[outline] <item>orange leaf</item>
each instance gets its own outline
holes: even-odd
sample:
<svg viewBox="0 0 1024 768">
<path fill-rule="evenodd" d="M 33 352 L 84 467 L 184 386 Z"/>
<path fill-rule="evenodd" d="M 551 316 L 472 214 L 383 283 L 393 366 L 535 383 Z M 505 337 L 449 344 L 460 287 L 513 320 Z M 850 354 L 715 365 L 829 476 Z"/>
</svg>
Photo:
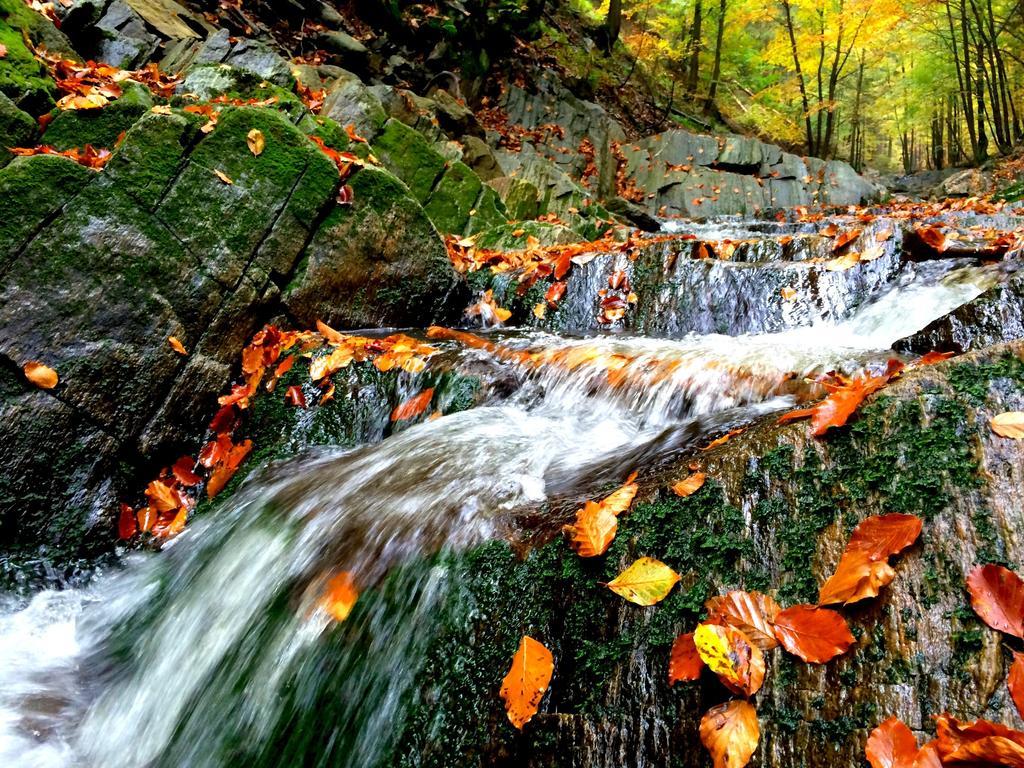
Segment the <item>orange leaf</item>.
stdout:
<svg viewBox="0 0 1024 768">
<path fill-rule="evenodd" d="M 818 601 L 819 605 L 827 605 L 837 603 L 852 604 L 878 595 L 881 588 L 891 582 L 895 576 L 895 572 L 886 560 L 872 561 L 864 550 L 848 551 L 842 556 L 835 572 L 820 589 Z"/>
<path fill-rule="evenodd" d="M 1013 652 L 1014 660 L 1011 665 L 1008 677 L 1007 683 L 1010 694 L 1020 716 L 1024 719 L 1024 653 L 1017 652 Z"/>
<path fill-rule="evenodd" d="M 855 640 L 844 618 L 833 610 L 806 605 L 796 605 L 781 611 L 775 618 L 774 634 L 786 650 L 807 662 L 816 663 L 824 663 L 844 653 L 854 644 Z"/>
<path fill-rule="evenodd" d="M 687 633 L 678 636 L 673 643 L 670 653 L 668 672 L 668 682 L 670 686 L 679 681 L 692 681 L 698 679 L 705 665 L 698 652 L 694 640 L 694 633 Z"/>
<path fill-rule="evenodd" d="M 563 282 L 555 282 L 550 285 L 545 294 L 545 300 L 553 309 L 564 295 L 567 285 Z"/>
<path fill-rule="evenodd" d="M 1024 438 L 1024 412 L 1015 411 L 1017 412 L 1007 412 L 996 415 L 990 419 L 990 426 L 993 432 L 1000 436 L 1019 440 Z"/>
<path fill-rule="evenodd" d="M 883 722 L 870 733 L 865 749 L 865 755 L 872 768 L 915 768 L 918 754 L 918 746 L 914 733 L 900 720 L 894 716 Z"/>
<path fill-rule="evenodd" d="M 564 530 L 570 537 L 570 544 L 580 557 L 593 557 L 603 555 L 614 539 L 617 529 L 617 519 L 614 513 L 601 504 L 588 501 L 583 509 L 577 511 L 575 524 L 565 526 Z"/>
<path fill-rule="evenodd" d="M 144 533 L 151 531 L 156 521 L 157 517 L 156 509 L 148 505 L 139 509 L 136 514 L 137 519 L 140 531 Z"/>
<path fill-rule="evenodd" d="M 851 230 L 846 230 L 838 235 L 833 243 L 832 250 L 837 251 L 860 237 L 862 230 L 860 229 L 853 229 Z"/>
<path fill-rule="evenodd" d="M 168 512 L 178 509 L 181 504 L 181 499 L 177 491 L 173 488 L 167 485 L 164 481 L 158 479 L 149 483 L 145 491 L 145 494 L 157 512 Z"/>
<path fill-rule="evenodd" d="M 119 537 L 124 540 L 130 539 L 138 531 L 136 518 L 134 510 L 129 505 L 122 503 L 120 506 L 120 514 L 118 524 L 118 529 Z"/>
<path fill-rule="evenodd" d="M 790 300 L 797 295 L 797 290 L 789 286 L 786 286 L 781 289 L 781 295 L 784 300 Z"/>
<path fill-rule="evenodd" d="M 936 746 L 942 765 L 965 765 L 977 768 L 988 766 L 1007 768 L 1024 768 L 1024 733 L 984 720 L 979 720 L 972 723 L 962 723 L 947 715 L 936 716 Z"/>
<path fill-rule="evenodd" d="M 513 658 L 511 667 L 502 682 L 500 694 L 505 703 L 507 716 L 511 723 L 520 730 L 537 712 L 540 702 L 550 683 L 554 668 L 552 654 L 544 645 L 528 636 L 524 635 Z"/>
<path fill-rule="evenodd" d="M 290 385 L 286 391 L 285 399 L 291 406 L 302 408 L 306 408 L 306 401 L 304 393 L 300 385 Z"/>
<path fill-rule="evenodd" d="M 231 479 L 239 466 L 251 450 L 252 446 L 251 440 L 246 440 L 241 443 L 232 446 L 227 454 L 214 469 L 207 484 L 207 496 L 211 499 L 215 497 Z"/>
<path fill-rule="evenodd" d="M 927 353 L 912 364 L 916 367 L 919 367 L 931 365 L 941 362 L 955 355 L 955 352 L 941 352 L 934 350 Z"/>
<path fill-rule="evenodd" d="M 748 701 L 731 701 L 712 708 L 702 717 L 699 730 L 701 741 L 712 756 L 714 768 L 743 768 L 748 762 L 756 749 L 759 738 L 759 727 L 756 711 Z"/>
<path fill-rule="evenodd" d="M 344 622 L 349 616 L 359 597 L 359 592 L 355 584 L 352 573 L 348 571 L 344 571 L 329 579 L 319 605 L 324 610 L 337 622 Z"/>
<path fill-rule="evenodd" d="M 706 623 L 701 623 L 694 634 L 694 641 L 701 659 L 721 680 L 730 690 L 748 697 L 757 692 L 763 684 L 765 676 L 765 664 L 762 650 L 753 643 L 745 633 L 732 627 Z"/>
<path fill-rule="evenodd" d="M 614 515 L 617 516 L 628 509 L 638 491 L 638 485 L 634 482 L 637 473 L 633 472 L 627 479 L 625 483 L 602 500 L 601 503 L 602 508 L 606 509 Z"/>
<path fill-rule="evenodd" d="M 672 490 L 677 496 L 686 497 L 694 493 L 704 485 L 706 478 L 706 474 L 702 472 L 695 472 L 686 478 L 676 483 L 672 486 Z"/>
<path fill-rule="evenodd" d="M 889 380 L 889 375 L 875 376 L 859 376 L 859 377 L 834 387 L 832 393 L 822 401 L 809 408 L 796 410 L 782 416 L 779 420 L 780 424 L 810 416 L 813 436 L 822 436 L 829 428 L 843 426 L 856 411 L 867 396 L 882 388 Z"/>
<path fill-rule="evenodd" d="M 428 407 L 433 396 L 434 388 L 429 388 L 406 400 L 392 411 L 390 418 L 392 422 L 410 419 L 422 414 Z"/>
<path fill-rule="evenodd" d="M 196 462 L 190 456 L 181 456 L 175 463 L 171 469 L 173 475 L 182 486 L 187 487 L 191 487 L 197 485 L 202 481 L 201 477 L 194 472 Z"/>
<path fill-rule="evenodd" d="M 177 353 L 185 357 L 188 353 L 181 341 L 176 337 L 170 336 L 167 340 L 171 348 Z"/>
<path fill-rule="evenodd" d="M 233 185 L 234 183 L 232 179 L 219 169 L 215 169 L 214 172 L 217 177 L 225 184 L 229 185 Z"/>
<path fill-rule="evenodd" d="M 710 598 L 705 604 L 708 614 L 708 622 L 723 622 L 742 631 L 756 645 L 763 650 L 770 650 L 778 645 L 773 629 L 775 618 L 782 608 L 771 596 L 760 593 L 735 590 L 724 595 Z"/>
<path fill-rule="evenodd" d="M 847 551 L 864 551 L 871 561 L 883 560 L 902 551 L 913 544 L 919 536 L 922 529 L 922 521 L 914 515 L 894 513 L 868 517 L 856 526 L 847 545 Z"/>
<path fill-rule="evenodd" d="M 1019 637 L 1024 638 L 1024 583 L 1018 575 L 1002 566 L 991 564 L 975 567 L 967 577 L 967 584 L 973 609 L 986 624 L 994 629 Z"/>
<path fill-rule="evenodd" d="M 936 740 L 932 740 L 921 747 L 914 764 L 914 768 L 944 768 L 939 755 Z"/>
<path fill-rule="evenodd" d="M 23 371 L 27 379 L 38 387 L 44 389 L 51 389 L 55 387 L 58 382 L 58 375 L 56 371 L 40 362 L 36 361 L 29 361 L 23 365 Z"/>
<path fill-rule="evenodd" d="M 933 227 L 922 227 L 915 230 L 918 237 L 927 245 L 940 252 L 946 251 L 946 237 L 940 228 Z"/>
<path fill-rule="evenodd" d="M 324 323 L 318 319 L 316 323 L 317 330 L 326 341 L 331 344 L 342 344 L 346 342 L 347 337 Z"/>
</svg>

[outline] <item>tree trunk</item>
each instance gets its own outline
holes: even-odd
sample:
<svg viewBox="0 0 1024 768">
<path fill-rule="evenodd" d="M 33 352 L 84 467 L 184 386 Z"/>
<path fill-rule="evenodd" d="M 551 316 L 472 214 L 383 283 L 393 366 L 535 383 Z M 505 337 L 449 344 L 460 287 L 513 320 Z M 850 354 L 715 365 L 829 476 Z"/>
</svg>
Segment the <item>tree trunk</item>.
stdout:
<svg viewBox="0 0 1024 768">
<path fill-rule="evenodd" d="M 720 0 L 718 16 L 714 59 L 712 75 L 705 104 L 704 111 L 707 113 L 713 109 L 714 103 L 716 97 L 719 80 L 721 73 L 721 60 L 722 46 L 724 34 L 724 26 L 727 8 L 727 0 Z"/>
<path fill-rule="evenodd" d="M 787 30 L 801 97 L 804 119 L 807 148 L 808 154 L 814 155 L 815 149 L 815 144 L 806 85 L 801 66 L 796 40 L 791 8 L 788 0 L 781 0 L 781 4 L 784 14 L 784 23 Z"/>
<path fill-rule="evenodd" d="M 610 55 L 618 39 L 621 30 L 622 14 L 622 0 L 610 0 L 609 7 L 605 23 L 605 51 L 606 55 Z"/>
<path fill-rule="evenodd" d="M 690 33 L 688 74 L 687 87 L 691 97 L 695 97 L 698 89 L 700 52 L 702 45 L 702 0 L 695 0 L 694 13 Z"/>
</svg>

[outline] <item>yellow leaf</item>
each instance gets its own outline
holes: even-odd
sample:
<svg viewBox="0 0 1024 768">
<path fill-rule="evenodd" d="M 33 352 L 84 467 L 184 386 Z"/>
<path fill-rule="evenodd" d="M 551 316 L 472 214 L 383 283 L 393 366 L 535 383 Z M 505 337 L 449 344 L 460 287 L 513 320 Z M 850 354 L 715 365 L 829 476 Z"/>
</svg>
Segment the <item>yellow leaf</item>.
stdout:
<svg viewBox="0 0 1024 768">
<path fill-rule="evenodd" d="M 150 111 L 155 114 L 166 115 L 172 114 L 172 108 L 168 105 L 157 105 L 152 107 Z"/>
<path fill-rule="evenodd" d="M 1005 412 L 995 416 L 990 419 L 990 426 L 993 432 L 1000 436 L 1019 440 L 1024 438 L 1024 412 L 1015 411 L 1013 412 Z"/>
<path fill-rule="evenodd" d="M 783 299 L 788 301 L 792 299 L 797 295 L 797 291 L 793 288 L 788 286 L 786 286 L 781 289 L 781 295 Z"/>
<path fill-rule="evenodd" d="M 247 144 L 249 149 L 254 156 L 258 156 L 263 152 L 265 145 L 265 141 L 264 136 L 260 130 L 254 128 L 249 131 L 247 135 Z"/>
<path fill-rule="evenodd" d="M 538 302 L 533 309 L 533 313 L 536 318 L 543 320 L 546 314 L 546 304 L 543 302 Z"/>
<path fill-rule="evenodd" d="M 28 361 L 23 367 L 23 371 L 27 379 L 38 387 L 45 389 L 52 389 L 58 382 L 58 375 L 56 371 L 40 362 L 36 361 Z"/>
<path fill-rule="evenodd" d="M 694 634 L 694 641 L 699 655 L 706 665 L 730 687 L 743 694 L 749 696 L 757 692 L 763 683 L 765 674 L 765 665 L 762 651 L 750 639 L 745 633 L 735 627 L 711 624 L 699 624 Z"/>
<path fill-rule="evenodd" d="M 520 730 L 537 712 L 540 702 L 550 683 L 554 668 L 552 654 L 544 645 L 530 637 L 524 635 L 513 658 L 511 667 L 502 683 L 500 694 L 505 703 L 507 716 L 511 723 Z"/>
<path fill-rule="evenodd" d="M 229 185 L 233 185 L 235 183 L 225 173 L 218 169 L 214 171 L 214 172 L 217 177 L 224 183 Z"/>
<path fill-rule="evenodd" d="M 668 566 L 658 560 L 648 557 L 641 557 L 606 585 L 609 589 L 629 601 L 642 606 L 654 605 L 664 599 L 681 577 Z"/>
</svg>

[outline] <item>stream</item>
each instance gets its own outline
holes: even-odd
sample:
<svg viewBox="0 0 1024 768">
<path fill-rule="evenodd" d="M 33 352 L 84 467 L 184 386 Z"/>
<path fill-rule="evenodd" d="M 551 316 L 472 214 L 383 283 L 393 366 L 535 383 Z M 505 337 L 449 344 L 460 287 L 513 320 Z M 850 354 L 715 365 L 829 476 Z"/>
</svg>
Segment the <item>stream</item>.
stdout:
<svg viewBox="0 0 1024 768">
<path fill-rule="evenodd" d="M 485 398 L 477 407 L 416 425 L 375 444 L 346 451 L 324 447 L 259 472 L 212 515 L 199 518 L 161 552 L 126 554 L 120 567 L 98 572 L 87 586 L 0 602 L 0 765 L 21 768 L 101 768 L 335 765 L 387 766 L 439 604 L 455 584 L 436 554 L 508 535 L 522 510 L 566 509 L 638 469 L 649 468 L 732 428 L 792 407 L 795 400 L 780 384 L 791 371 L 803 376 L 885 366 L 893 343 L 976 296 L 996 279 L 991 269 L 938 262 L 912 266 L 843 321 L 741 336 L 710 334 L 667 338 L 598 334 L 580 338 L 533 331 L 500 330 L 491 336 L 506 348 L 536 351 L 555 362 L 530 370 L 481 350 L 457 348 L 455 365 L 488 370 L 501 387 L 484 384 Z M 343 569 L 357 574 L 365 602 L 340 629 L 318 603 L 327 578 Z M 336 708 L 321 726 L 332 732 L 329 749 L 309 747 L 296 725 L 329 684 Z M 621 375 L 609 383 L 607 360 L 616 359 Z M 571 366 L 554 364 L 568 358 L 587 362 Z"/>
</svg>

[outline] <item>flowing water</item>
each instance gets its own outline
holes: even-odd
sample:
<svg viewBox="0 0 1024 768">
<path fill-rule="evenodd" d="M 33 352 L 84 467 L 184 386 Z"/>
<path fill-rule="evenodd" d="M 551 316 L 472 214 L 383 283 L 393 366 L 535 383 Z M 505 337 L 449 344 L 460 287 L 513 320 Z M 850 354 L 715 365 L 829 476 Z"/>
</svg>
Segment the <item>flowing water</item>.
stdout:
<svg viewBox="0 0 1024 768">
<path fill-rule="evenodd" d="M 576 339 L 536 333 L 509 333 L 500 337 L 505 348 L 538 351 L 545 364 L 528 368 L 480 349 L 459 351 L 462 365 L 486 360 L 514 385 L 497 388 L 477 407 L 417 425 L 375 444 L 348 451 L 324 448 L 259 472 L 217 512 L 198 520 L 160 553 L 131 555 L 118 570 L 98 574 L 88 588 L 37 593 L 27 604 L 12 600 L 0 617 L 0 766 L 101 768 L 336 765 L 385 766 L 439 606 L 452 586 L 450 572 L 432 553 L 462 549 L 508 532 L 518 511 L 569 508 L 581 497 L 727 429 L 793 404 L 782 382 L 786 372 L 804 374 L 885 364 L 891 343 L 978 294 L 992 279 L 987 271 L 974 268 L 946 273 L 937 268 L 918 270 L 845 322 L 757 336 L 698 336 L 671 340 L 615 336 Z M 343 569 L 354 573 L 364 591 L 349 621 L 337 626 L 319 605 L 325 582 Z M 315 736 L 307 732 L 308 712 L 326 699 L 332 703 Z"/>
</svg>

